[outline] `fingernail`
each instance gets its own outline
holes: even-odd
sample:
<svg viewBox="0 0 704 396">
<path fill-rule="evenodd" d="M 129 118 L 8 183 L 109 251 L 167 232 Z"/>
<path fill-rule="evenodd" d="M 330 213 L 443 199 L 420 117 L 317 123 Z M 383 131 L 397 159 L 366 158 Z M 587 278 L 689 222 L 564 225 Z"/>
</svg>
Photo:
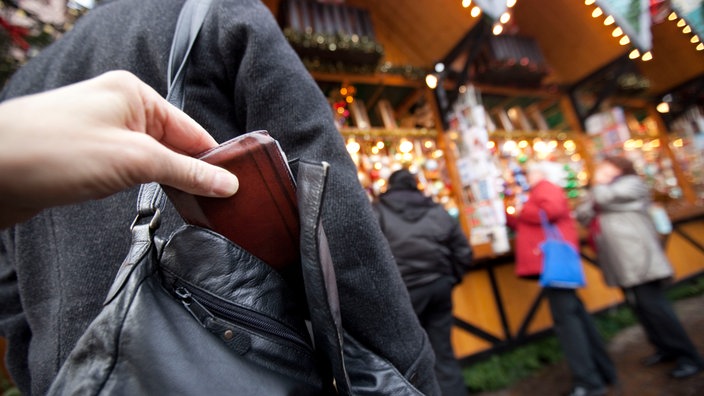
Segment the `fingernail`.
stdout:
<svg viewBox="0 0 704 396">
<path fill-rule="evenodd" d="M 236 193 L 239 186 L 239 182 L 237 177 L 233 174 L 229 172 L 223 170 L 218 172 L 215 176 L 213 183 L 212 189 L 214 193 L 218 196 L 230 196 Z"/>
</svg>

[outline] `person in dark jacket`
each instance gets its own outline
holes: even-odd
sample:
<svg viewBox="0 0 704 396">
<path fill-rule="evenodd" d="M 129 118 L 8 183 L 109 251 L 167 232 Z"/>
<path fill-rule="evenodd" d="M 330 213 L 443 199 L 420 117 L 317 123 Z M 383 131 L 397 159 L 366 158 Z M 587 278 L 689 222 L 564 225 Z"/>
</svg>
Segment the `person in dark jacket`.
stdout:
<svg viewBox="0 0 704 396">
<path fill-rule="evenodd" d="M 434 360 L 431 346 L 411 306 L 406 289 L 365 194 L 358 181 L 356 168 L 335 125 L 327 100 L 285 38 L 269 9 L 258 0 L 215 0 L 191 52 L 191 60 L 185 76 L 186 95 L 183 110 L 210 133 L 218 143 L 253 130 L 267 130 L 279 143 L 289 158 L 329 162 L 330 168 L 321 217 L 329 241 L 340 298 L 342 324 L 352 337 L 390 362 L 408 381 L 410 386 L 429 396 L 440 393 L 433 370 Z M 132 188 L 100 200 L 48 209 L 28 221 L 0 233 L 0 335 L 8 340 L 7 367 L 22 394 L 45 394 L 65 359 L 99 311 L 130 244 L 129 228 L 134 216 L 138 188 Z M 183 0 L 118 0 L 102 3 L 79 19 L 71 31 L 47 48 L 14 75 L 0 98 L 4 100 L 79 82 L 116 69 L 128 70 L 163 96 L 167 93 L 167 74 L 170 46 Z M 159 236 L 166 237 L 183 222 L 170 205 L 163 213 Z M 377 310 L 379 301 L 384 301 L 387 309 Z M 349 240 L 354 241 L 358 249 L 349 249 Z"/>
<path fill-rule="evenodd" d="M 466 389 L 461 370 L 453 351 L 450 336 L 453 322 L 452 307 L 452 290 L 472 262 L 473 252 L 458 222 L 449 215 L 443 207 L 424 195 L 417 187 L 416 177 L 404 168 L 393 173 L 389 178 L 387 192 L 381 195 L 375 205 L 381 228 L 388 241 L 405 284 L 408 289 L 413 306 L 421 324 L 427 333 L 436 356 L 435 369 L 443 396 L 466 395 Z"/>
<path fill-rule="evenodd" d="M 542 271 L 543 256 L 540 245 L 546 238 L 541 221 L 540 214 L 541 210 L 549 222 L 555 225 L 566 242 L 578 249 L 578 236 L 576 222 L 572 215 L 565 192 L 559 185 L 563 170 L 560 164 L 545 161 L 528 164 L 527 177 L 530 188 L 529 198 L 523 205 L 517 216 L 507 216 L 508 224 L 516 230 L 515 252 L 516 266 L 515 270 L 518 277 L 537 281 Z M 553 327 L 572 374 L 573 387 L 569 396 L 599 396 L 607 394 L 607 385 L 617 384 L 617 372 L 591 317 L 574 289 L 548 288 L 543 291 L 547 299 L 553 321 Z"/>
</svg>

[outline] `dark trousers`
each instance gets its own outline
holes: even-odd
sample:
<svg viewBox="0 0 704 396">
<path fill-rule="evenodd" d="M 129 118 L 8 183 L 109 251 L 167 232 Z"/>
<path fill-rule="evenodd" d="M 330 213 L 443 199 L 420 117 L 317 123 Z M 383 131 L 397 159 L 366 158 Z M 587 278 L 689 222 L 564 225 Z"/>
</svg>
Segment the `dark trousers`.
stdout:
<svg viewBox="0 0 704 396">
<path fill-rule="evenodd" d="M 658 353 L 677 359 L 678 363 L 688 363 L 704 366 L 704 362 L 680 322 L 673 309 L 671 304 L 664 294 L 662 281 L 654 281 L 629 288 L 623 289 L 628 304 L 633 309 L 649 340 L 655 347 Z"/>
<path fill-rule="evenodd" d="M 463 379 L 461 368 L 455 357 L 450 336 L 453 322 L 451 293 L 453 288 L 452 281 L 449 277 L 443 277 L 427 285 L 421 286 L 409 290 L 412 304 L 422 326 L 426 332 L 436 357 L 435 372 L 442 391 L 443 396 L 462 396 L 467 395 L 466 386 Z"/>
<path fill-rule="evenodd" d="M 592 317 L 585 309 L 575 290 L 546 288 L 545 292 L 550 308 L 554 324 L 554 330 L 573 376 L 573 385 L 591 389 L 597 389 L 617 382 L 617 375 L 615 367 L 594 324 Z"/>
</svg>

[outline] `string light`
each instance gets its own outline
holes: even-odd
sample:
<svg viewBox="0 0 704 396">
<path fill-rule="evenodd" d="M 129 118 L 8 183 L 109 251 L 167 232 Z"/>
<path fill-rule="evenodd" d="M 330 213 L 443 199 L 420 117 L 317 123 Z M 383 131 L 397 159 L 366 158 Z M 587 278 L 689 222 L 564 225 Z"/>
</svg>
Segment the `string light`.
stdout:
<svg viewBox="0 0 704 396">
<path fill-rule="evenodd" d="M 425 80 L 426 84 L 430 89 L 434 89 L 436 88 L 438 83 L 438 79 L 436 75 L 432 74 L 427 74 Z"/>
<path fill-rule="evenodd" d="M 638 49 L 635 49 L 630 52 L 629 57 L 631 59 L 635 59 L 639 57 L 640 55 L 640 53 Z"/>
<path fill-rule="evenodd" d="M 667 20 L 675 22 L 676 20 L 676 26 L 682 29 L 682 33 L 686 35 L 692 34 L 692 37 L 690 37 L 690 43 L 695 44 L 696 51 L 700 51 L 704 50 L 704 45 L 700 41 L 700 37 L 694 32 L 692 28 L 687 22 L 684 18 L 680 18 L 674 11 L 668 15 Z"/>
<path fill-rule="evenodd" d="M 505 24 L 510 20 L 511 16 L 509 12 L 504 12 L 500 17 L 499 21 L 503 24 Z"/>
<path fill-rule="evenodd" d="M 604 25 L 607 26 L 608 26 L 612 25 L 615 21 L 614 17 L 610 15 L 604 20 Z"/>
<path fill-rule="evenodd" d="M 471 5 L 472 1 L 470 0 L 462 0 L 462 5 L 464 8 L 468 8 Z"/>
<path fill-rule="evenodd" d="M 498 24 L 495 24 L 492 30 L 492 33 L 495 35 L 500 35 L 503 31 L 503 27 L 502 25 L 497 23 Z"/>
<path fill-rule="evenodd" d="M 509 8 L 513 8 L 516 4 L 517 0 L 507 0 L 507 7 Z"/>
<path fill-rule="evenodd" d="M 596 7 L 593 11 L 592 13 L 592 17 L 595 18 L 596 18 L 602 15 L 603 13 L 602 9 L 600 7 Z"/>
<path fill-rule="evenodd" d="M 595 0 L 585 0 L 585 5 L 589 6 L 595 3 Z"/>
<path fill-rule="evenodd" d="M 628 36 L 626 35 L 623 35 L 619 41 L 619 44 L 623 46 L 624 45 L 626 45 L 630 43 L 630 40 Z"/>
<path fill-rule="evenodd" d="M 642 61 L 649 61 L 653 59 L 653 56 L 651 51 L 647 51 L 649 52 L 644 53 L 641 58 Z"/>
<path fill-rule="evenodd" d="M 621 36 L 622 34 L 623 36 L 623 31 L 620 27 L 616 27 L 612 32 L 612 36 L 616 38 Z"/>
<path fill-rule="evenodd" d="M 670 109 L 670 107 L 668 103 L 663 101 L 656 106 L 656 110 L 660 113 L 664 114 L 665 113 L 669 113 Z"/>
<path fill-rule="evenodd" d="M 470 14 L 471 16 L 476 18 L 477 17 L 481 14 L 481 9 L 477 6 L 475 6 L 471 9 Z"/>
</svg>

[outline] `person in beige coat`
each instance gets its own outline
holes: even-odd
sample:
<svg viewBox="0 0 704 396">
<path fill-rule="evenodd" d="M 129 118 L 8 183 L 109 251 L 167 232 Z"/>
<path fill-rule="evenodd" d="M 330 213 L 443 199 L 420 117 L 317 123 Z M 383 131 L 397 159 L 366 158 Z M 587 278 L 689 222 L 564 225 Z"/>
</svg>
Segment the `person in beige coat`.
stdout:
<svg viewBox="0 0 704 396">
<path fill-rule="evenodd" d="M 648 212 L 650 204 L 650 189 L 636 172 L 631 161 L 621 157 L 607 157 L 595 167 L 591 190 L 586 200 L 576 208 L 577 220 L 590 228 L 597 252 L 597 261 L 608 285 L 619 287 L 623 290 L 627 302 L 637 316 L 656 352 L 642 361 L 648 366 L 670 361 L 677 361 L 676 367 L 669 373 L 675 378 L 687 378 L 704 370 L 704 362 L 686 333 L 664 293 L 664 284 L 673 276 L 673 270 L 662 249 L 658 234 Z"/>
</svg>

